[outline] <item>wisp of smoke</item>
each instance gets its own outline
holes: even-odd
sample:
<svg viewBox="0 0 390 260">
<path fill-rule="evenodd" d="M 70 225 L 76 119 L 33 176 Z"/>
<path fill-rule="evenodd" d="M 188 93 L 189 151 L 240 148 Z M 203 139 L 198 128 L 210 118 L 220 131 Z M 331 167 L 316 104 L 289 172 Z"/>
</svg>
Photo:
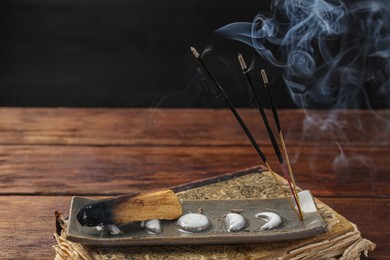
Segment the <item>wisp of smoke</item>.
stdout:
<svg viewBox="0 0 390 260">
<path fill-rule="evenodd" d="M 283 70 L 283 79 L 295 104 L 300 107 L 307 108 L 358 108 L 375 106 L 380 107 L 390 107 L 390 70 L 389 66 L 390 56 L 390 9 L 387 0 L 365 0 L 353 3 L 349 5 L 339 0 L 273 0 L 271 7 L 272 15 L 261 13 L 256 16 L 252 22 L 241 22 L 230 24 L 219 29 L 216 33 L 252 46 L 261 57 L 271 64 Z"/>
</svg>

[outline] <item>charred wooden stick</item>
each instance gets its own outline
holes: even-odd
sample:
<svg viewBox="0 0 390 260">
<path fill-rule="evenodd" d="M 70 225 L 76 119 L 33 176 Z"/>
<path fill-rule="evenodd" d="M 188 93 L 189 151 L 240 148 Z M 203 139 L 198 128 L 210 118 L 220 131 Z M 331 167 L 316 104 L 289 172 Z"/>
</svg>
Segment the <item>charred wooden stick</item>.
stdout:
<svg viewBox="0 0 390 260">
<path fill-rule="evenodd" d="M 90 203 L 80 209 L 76 216 L 81 225 L 86 226 L 93 226 L 115 224 L 119 224 L 123 222 L 141 221 L 153 219 L 158 219 L 171 220 L 179 218 L 182 214 L 182 206 L 176 194 L 171 189 L 152 193 L 140 193 L 136 194 L 119 196 L 117 197 Z"/>
<path fill-rule="evenodd" d="M 291 181 L 293 185 L 292 189 L 299 212 L 301 219 L 303 219 L 303 216 L 302 211 L 300 205 L 299 197 L 297 191 L 295 181 L 292 170 L 285 143 L 281 128 L 281 127 L 278 114 L 275 106 L 273 100 L 270 89 L 269 88 L 269 83 L 267 75 L 264 69 L 261 69 L 261 74 L 266 92 L 267 98 L 272 111 L 273 116 L 277 130 L 279 134 L 279 139 L 282 145 L 283 150 L 289 174 L 289 178 L 286 176 L 291 188 L 291 184 L 289 180 L 291 180 Z M 282 166 L 283 171 L 285 172 L 285 167 Z"/>
</svg>

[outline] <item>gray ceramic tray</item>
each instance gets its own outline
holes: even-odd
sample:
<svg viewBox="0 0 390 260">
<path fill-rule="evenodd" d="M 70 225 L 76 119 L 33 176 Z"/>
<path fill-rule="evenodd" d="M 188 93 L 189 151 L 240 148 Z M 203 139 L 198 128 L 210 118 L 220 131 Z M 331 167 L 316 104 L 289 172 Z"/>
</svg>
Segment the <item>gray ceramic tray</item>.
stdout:
<svg viewBox="0 0 390 260">
<path fill-rule="evenodd" d="M 104 231 L 99 231 L 94 227 L 81 226 L 76 219 L 76 214 L 81 207 L 91 202 L 91 200 L 75 196 L 72 200 L 67 235 L 68 240 L 83 244 L 94 245 L 117 246 L 154 245 L 201 244 L 209 244 L 252 243 L 278 241 L 300 239 L 316 235 L 322 232 L 326 229 L 326 224 L 318 212 L 313 199 L 309 191 L 302 191 L 299 195 L 305 219 L 300 221 L 286 199 L 259 199 L 237 200 L 220 200 L 182 201 L 183 210 L 184 214 L 192 212 L 197 212 L 201 208 L 211 223 L 210 227 L 204 231 L 196 233 L 184 233 L 180 231 L 176 221 L 161 221 L 161 226 L 162 232 L 159 234 L 151 234 L 142 228 L 141 223 L 137 222 L 122 224 L 118 226 L 123 233 L 116 235 L 112 235 L 108 232 Z M 224 217 L 228 213 L 233 209 L 240 209 L 244 211 L 241 214 L 247 219 L 247 224 L 246 228 L 238 232 L 228 232 Z M 282 224 L 277 228 L 269 230 L 260 230 L 266 221 L 255 217 L 256 214 L 263 211 L 273 212 L 279 215 L 282 220 Z"/>
</svg>

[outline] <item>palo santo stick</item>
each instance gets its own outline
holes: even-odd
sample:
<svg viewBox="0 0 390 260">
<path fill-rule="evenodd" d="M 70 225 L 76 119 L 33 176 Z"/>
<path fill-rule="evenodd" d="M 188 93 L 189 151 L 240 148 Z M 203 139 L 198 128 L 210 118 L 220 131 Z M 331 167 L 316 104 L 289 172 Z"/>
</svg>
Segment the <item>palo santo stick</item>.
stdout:
<svg viewBox="0 0 390 260">
<path fill-rule="evenodd" d="M 141 221 L 153 219 L 158 219 L 171 220 L 179 218 L 183 214 L 181 204 L 175 193 L 171 189 L 152 193 L 141 193 L 129 195 L 124 195 L 109 199 L 91 203 L 80 209 L 76 217 L 82 226 L 93 226 L 115 224 L 119 224 L 123 222 Z"/>
</svg>

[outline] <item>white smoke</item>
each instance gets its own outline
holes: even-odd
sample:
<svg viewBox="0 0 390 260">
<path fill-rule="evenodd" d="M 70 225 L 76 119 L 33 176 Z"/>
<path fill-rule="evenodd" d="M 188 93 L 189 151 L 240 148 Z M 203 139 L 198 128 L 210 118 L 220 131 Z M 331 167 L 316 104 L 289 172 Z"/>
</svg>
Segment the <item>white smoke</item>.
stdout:
<svg viewBox="0 0 390 260">
<path fill-rule="evenodd" d="M 263 59 L 275 66 L 283 69 L 283 79 L 295 104 L 300 107 L 307 108 L 313 107 L 328 108 L 352 108 L 371 107 L 369 100 L 376 102 L 373 106 L 390 107 L 390 77 L 389 72 L 390 42 L 390 8 L 386 0 L 360 1 L 349 6 L 340 1 L 310 0 L 273 0 L 272 5 L 273 15 L 261 13 L 256 16 L 252 22 L 241 22 L 230 24 L 219 29 L 217 33 L 252 46 Z"/>
<path fill-rule="evenodd" d="M 376 179 L 375 162 L 366 154 L 354 153 L 353 142 L 363 140 L 366 144 L 371 142 L 376 145 L 387 143 L 390 130 L 389 118 L 385 118 L 374 110 L 357 113 L 356 118 L 346 117 L 343 108 L 390 108 L 390 6 L 388 0 L 365 0 L 345 2 L 338 0 L 273 0 L 271 6 L 272 13 L 261 12 L 250 22 L 239 22 L 227 25 L 217 30 L 217 34 L 246 44 L 252 47 L 263 60 L 282 71 L 283 80 L 294 103 L 305 111 L 302 139 L 317 144 L 317 139 L 330 141 L 325 145 L 332 146 L 337 150 L 332 165 L 333 173 L 341 173 L 358 166 L 368 174 L 372 181 Z M 314 174 L 320 158 L 310 154 L 307 159 L 308 169 Z M 306 110 L 306 108 L 326 108 L 326 111 Z M 299 152 L 292 156 L 299 157 Z M 344 149 L 350 150 L 347 154 Z"/>
</svg>

